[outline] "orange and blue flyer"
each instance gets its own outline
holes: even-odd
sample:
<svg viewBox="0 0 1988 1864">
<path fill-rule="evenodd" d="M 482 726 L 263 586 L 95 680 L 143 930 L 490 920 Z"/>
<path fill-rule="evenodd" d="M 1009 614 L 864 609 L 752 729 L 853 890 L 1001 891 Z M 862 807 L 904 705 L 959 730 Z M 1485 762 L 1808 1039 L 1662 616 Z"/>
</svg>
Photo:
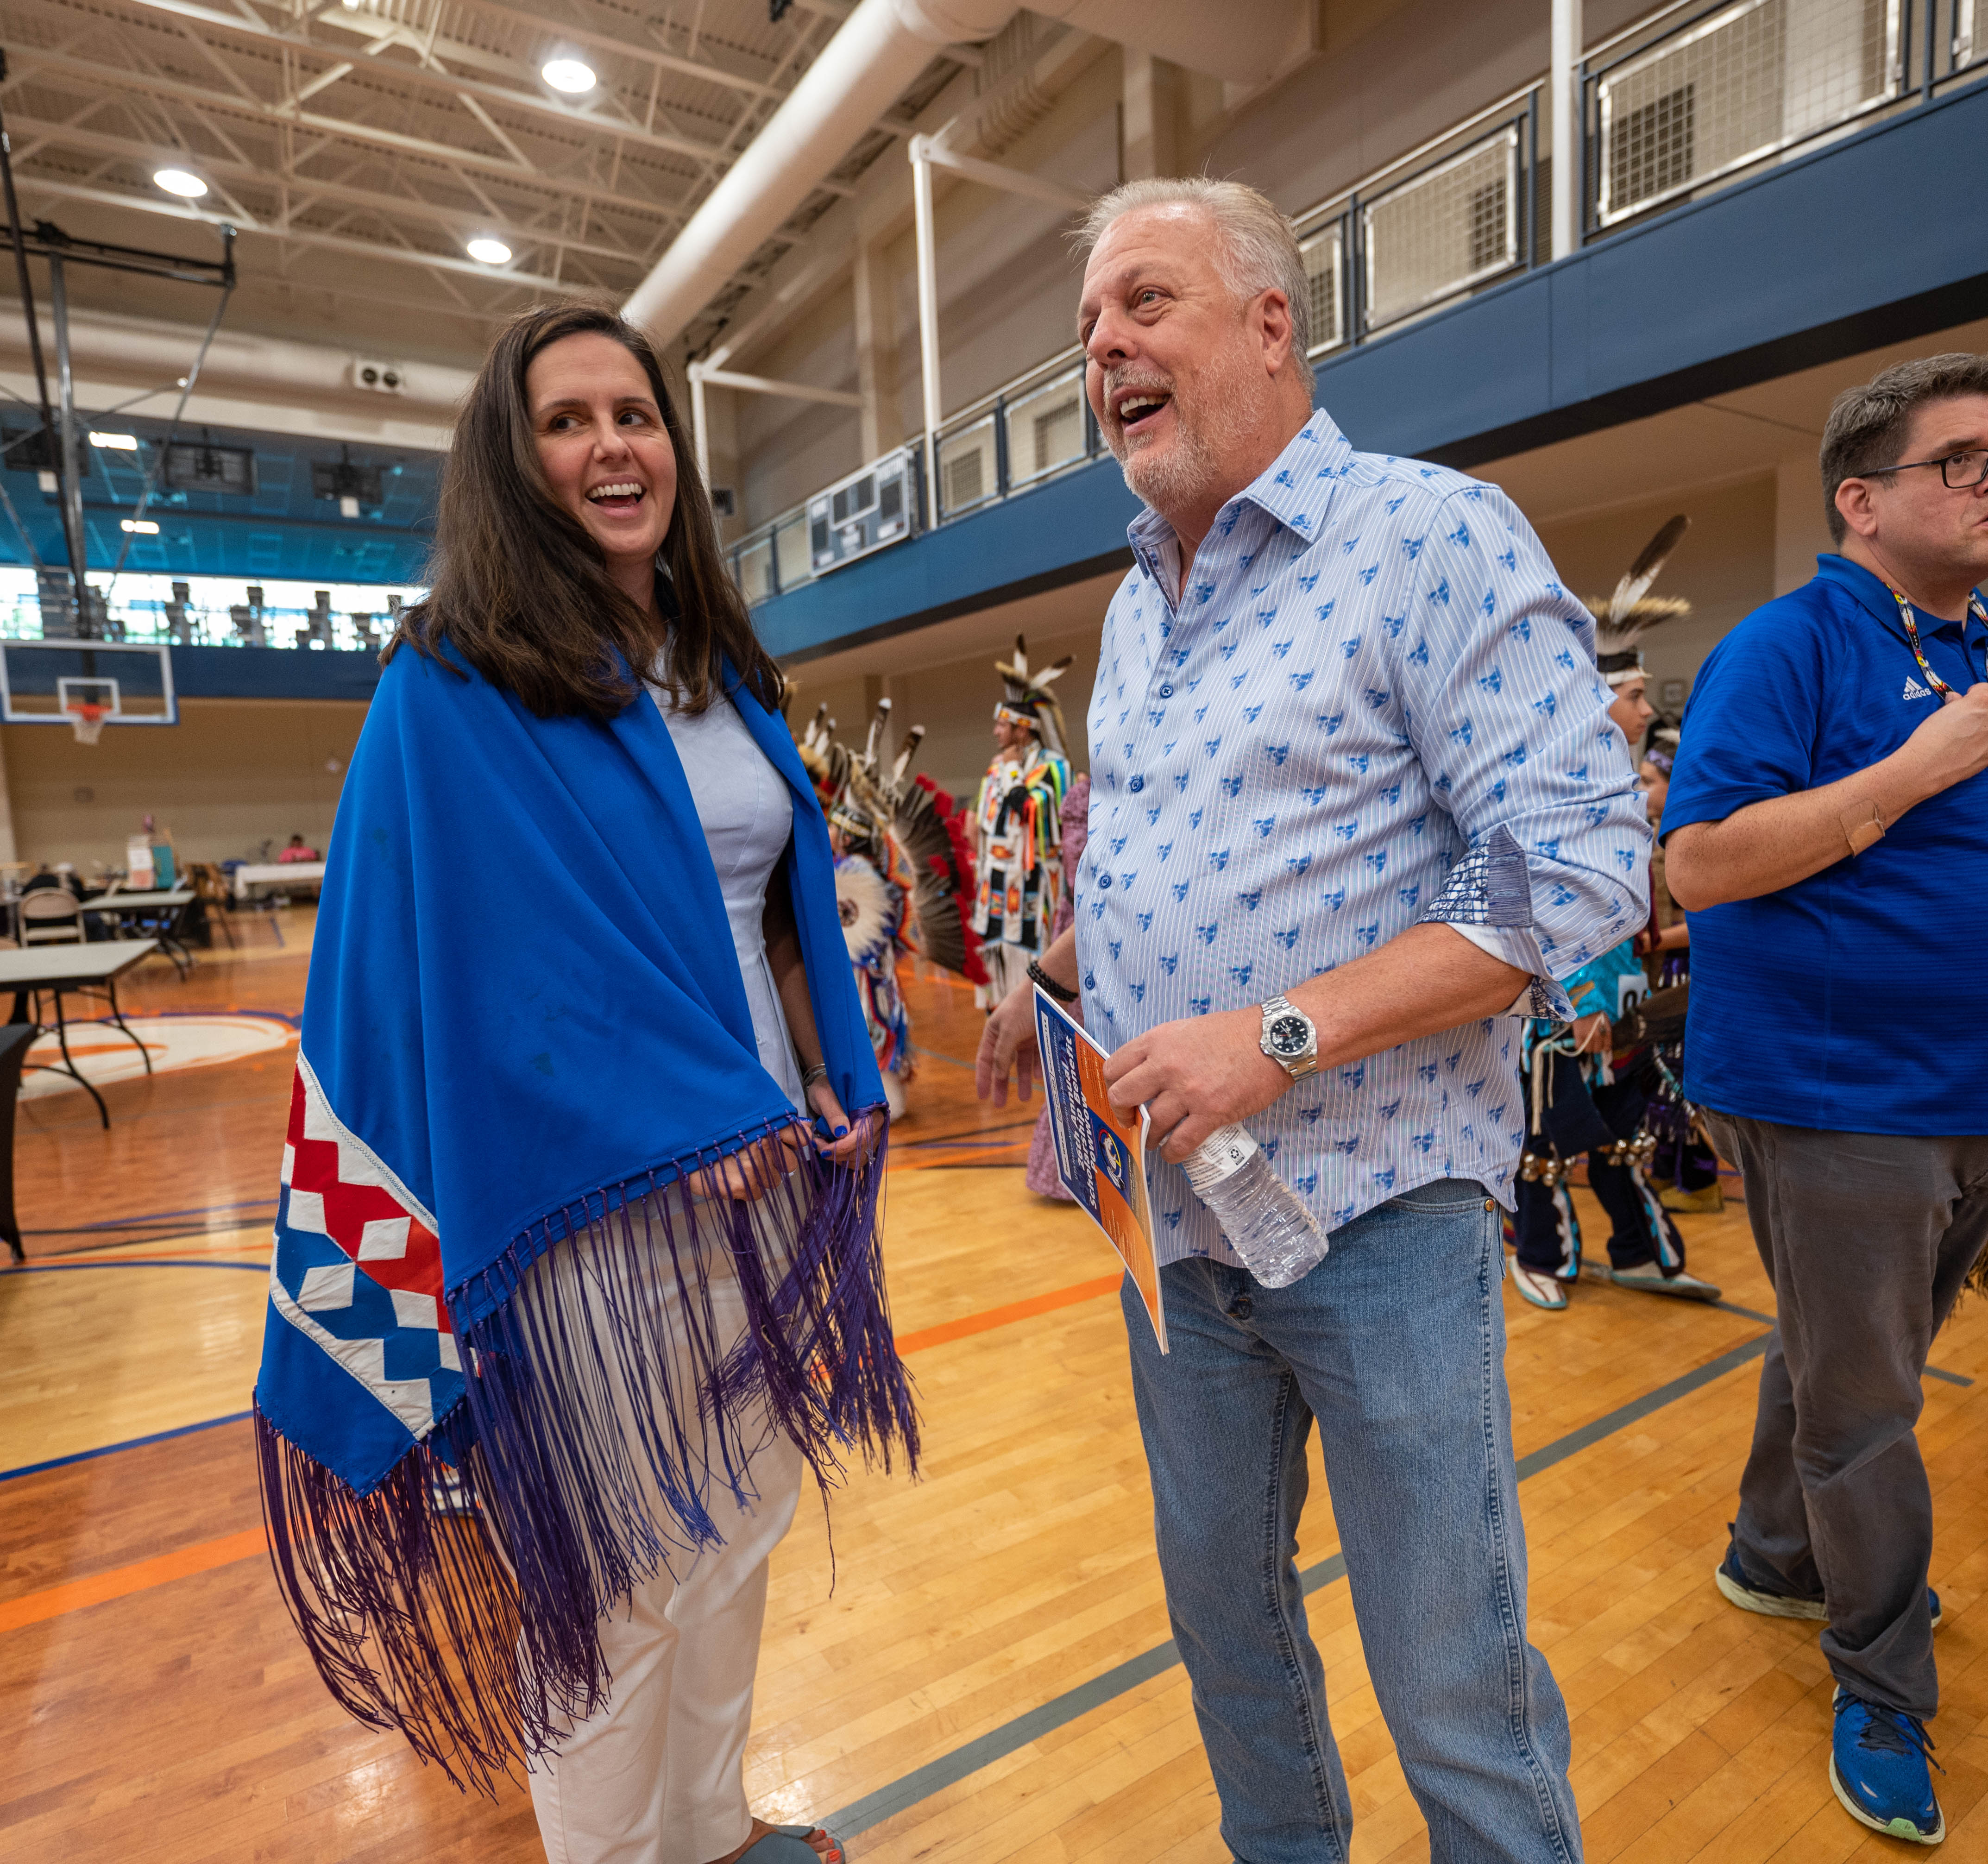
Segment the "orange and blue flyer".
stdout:
<svg viewBox="0 0 1988 1864">
<path fill-rule="evenodd" d="M 1108 1054 L 1040 987 L 1035 992 L 1036 1015 L 1045 1093 L 1061 1182 L 1111 1242 L 1142 1297 L 1162 1354 L 1168 1344 L 1146 1178 L 1145 1154 L 1149 1116 L 1141 1107 L 1134 1121 L 1111 1105 L 1103 1071 Z"/>
</svg>

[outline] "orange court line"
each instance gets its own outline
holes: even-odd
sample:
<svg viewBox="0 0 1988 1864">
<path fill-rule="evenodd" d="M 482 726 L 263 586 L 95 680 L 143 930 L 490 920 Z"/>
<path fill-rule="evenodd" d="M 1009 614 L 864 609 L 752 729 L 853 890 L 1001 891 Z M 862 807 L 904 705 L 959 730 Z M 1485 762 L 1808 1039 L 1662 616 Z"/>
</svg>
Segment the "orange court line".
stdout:
<svg viewBox="0 0 1988 1864">
<path fill-rule="evenodd" d="M 1113 1274 L 896 1337 L 895 1345 L 901 1356 L 1103 1296 L 1117 1291 L 1122 1277 Z"/>
<path fill-rule="evenodd" d="M 267 1549 L 265 1531 L 259 1527 L 0 1602 L 0 1634 L 261 1554 Z M 1094 1299 L 1117 1291 L 1122 1278 L 1115 1274 L 898 1336 L 894 1341 L 900 1355 L 914 1352 Z"/>
<path fill-rule="evenodd" d="M 263 1528 L 258 1527 L 34 1592 L 0 1604 L 0 1634 L 263 1554 L 267 1544 Z"/>
</svg>

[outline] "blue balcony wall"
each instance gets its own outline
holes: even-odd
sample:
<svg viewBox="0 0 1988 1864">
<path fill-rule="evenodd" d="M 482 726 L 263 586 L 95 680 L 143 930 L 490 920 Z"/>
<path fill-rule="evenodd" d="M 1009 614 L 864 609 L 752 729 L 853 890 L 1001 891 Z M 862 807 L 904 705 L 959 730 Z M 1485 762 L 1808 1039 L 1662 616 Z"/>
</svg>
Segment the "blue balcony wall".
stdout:
<svg viewBox="0 0 1988 1864">
<path fill-rule="evenodd" d="M 1436 458 L 1464 468 L 1988 315 L 1988 195 L 1976 178 L 1980 151 L 1988 144 L 1988 85 L 1913 110 L 1700 201 L 1670 211 L 1330 360 L 1320 369 L 1319 398 L 1359 448 Z M 1123 529 L 1137 506 L 1108 459 L 762 604 L 754 617 L 772 651 L 796 661 L 861 644 L 1094 575 L 1128 560 Z"/>
<path fill-rule="evenodd" d="M 377 685 L 380 671 L 376 655 L 371 652 L 243 647 L 175 646 L 171 651 L 174 688 L 179 698 L 370 700 Z"/>
<path fill-rule="evenodd" d="M 762 638 L 776 657 L 803 659 L 827 648 L 850 647 L 1097 575 L 1131 563 L 1125 528 L 1141 508 L 1108 456 L 906 543 L 889 547 L 761 605 L 753 616 Z"/>
</svg>

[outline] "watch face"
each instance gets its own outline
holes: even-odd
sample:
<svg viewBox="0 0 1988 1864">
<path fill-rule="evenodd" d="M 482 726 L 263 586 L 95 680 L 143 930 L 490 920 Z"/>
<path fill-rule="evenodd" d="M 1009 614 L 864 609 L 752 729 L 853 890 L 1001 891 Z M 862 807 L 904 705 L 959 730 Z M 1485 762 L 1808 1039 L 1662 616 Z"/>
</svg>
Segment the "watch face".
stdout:
<svg viewBox="0 0 1988 1864">
<path fill-rule="evenodd" d="M 1297 1057 L 1303 1054 L 1313 1040 L 1310 1028 L 1305 1019 L 1296 1014 L 1287 1014 L 1276 1018 L 1269 1027 L 1267 1037 L 1270 1047 L 1280 1056 Z"/>
</svg>

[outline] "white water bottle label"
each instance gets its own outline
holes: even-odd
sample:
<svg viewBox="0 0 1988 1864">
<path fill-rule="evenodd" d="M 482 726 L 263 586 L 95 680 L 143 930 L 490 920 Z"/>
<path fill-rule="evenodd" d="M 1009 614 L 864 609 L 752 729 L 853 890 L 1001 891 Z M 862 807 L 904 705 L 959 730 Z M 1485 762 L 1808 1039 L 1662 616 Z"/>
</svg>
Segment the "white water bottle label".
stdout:
<svg viewBox="0 0 1988 1864">
<path fill-rule="evenodd" d="M 1245 1166 L 1261 1149 L 1246 1128 L 1237 1123 L 1219 1130 L 1203 1142 L 1184 1163 L 1184 1169 L 1197 1196 L 1203 1196 Z"/>
</svg>

